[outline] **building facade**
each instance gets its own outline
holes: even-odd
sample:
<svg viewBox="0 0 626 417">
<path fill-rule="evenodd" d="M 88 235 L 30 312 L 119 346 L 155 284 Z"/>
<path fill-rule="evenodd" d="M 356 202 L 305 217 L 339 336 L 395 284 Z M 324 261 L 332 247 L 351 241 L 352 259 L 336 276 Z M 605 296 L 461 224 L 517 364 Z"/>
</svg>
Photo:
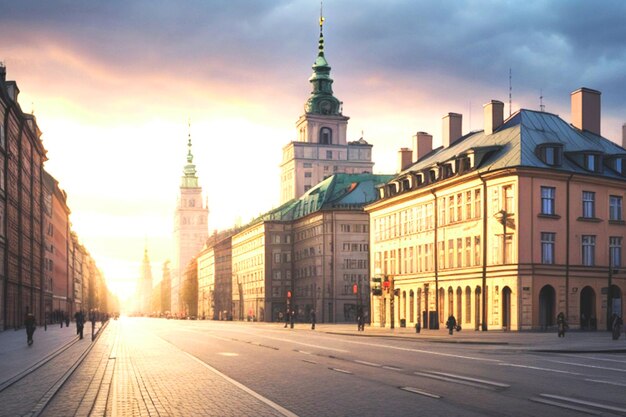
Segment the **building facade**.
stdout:
<svg viewBox="0 0 626 417">
<path fill-rule="evenodd" d="M 316 309 L 319 322 L 350 322 L 355 320 L 357 308 L 369 312 L 369 219 L 362 206 L 377 199 L 375 187 L 391 179 L 390 175 L 358 174 L 337 174 L 322 181 L 297 200 L 293 200 L 263 215 L 232 237 L 232 257 L 233 279 L 232 285 L 233 317 L 237 320 L 257 319 L 263 321 L 278 321 L 287 308 L 294 310 L 299 321 L 309 321 L 311 311 Z"/>
<path fill-rule="evenodd" d="M 503 120 L 503 102 L 493 101 L 484 106 L 485 130 L 460 136 L 461 115 L 450 114 L 443 118 L 443 146 L 434 150 L 425 133 L 417 134 L 414 150 L 401 150 L 402 172 L 378 190 L 382 199 L 367 207 L 372 223 L 371 241 L 373 281 L 372 323 L 384 327 L 419 324 L 436 329 L 451 315 L 465 328 L 517 330 L 549 328 L 555 324 L 557 314 L 562 311 L 573 328 L 605 328 L 613 314 L 623 315 L 626 275 L 622 269 L 623 221 L 622 203 L 626 190 L 626 150 L 600 135 L 600 92 L 581 88 L 572 94 L 572 125 L 550 113 L 522 110 Z"/>
<path fill-rule="evenodd" d="M 300 196 L 324 179 L 336 173 L 372 173 L 373 166 L 372 157 L 372 146 L 362 139 L 351 142 L 347 142 L 347 126 L 349 117 L 343 115 L 343 104 L 333 94 L 332 86 L 333 81 L 330 77 L 330 67 L 324 55 L 324 41 L 321 22 L 318 55 L 312 67 L 313 73 L 309 80 L 313 88 L 311 95 L 305 104 L 305 112 L 296 123 L 298 134 L 297 140 L 291 142 L 283 148 L 283 158 L 281 164 L 281 205 Z"/>
<path fill-rule="evenodd" d="M 138 297 L 137 296 L 138 307 L 137 311 L 141 314 L 145 315 L 149 315 L 153 313 L 152 304 L 152 271 L 147 248 L 145 248 L 142 264 L 141 277 L 138 283 L 137 291 Z"/>
<path fill-rule="evenodd" d="M 174 219 L 174 260 L 170 271 L 171 275 L 171 310 L 172 314 L 184 315 L 185 305 L 180 301 L 183 277 L 189 263 L 201 250 L 208 237 L 208 204 L 203 204 L 202 189 L 199 185 L 193 160 L 191 137 L 189 134 L 188 145 L 187 163 L 184 168 Z"/>
<path fill-rule="evenodd" d="M 59 186 L 57 181 L 44 169 L 43 173 L 44 181 L 44 240 L 45 244 L 44 259 L 44 312 L 49 321 L 58 321 L 62 312 L 68 312 L 73 310 L 73 285 L 69 267 L 69 251 L 70 225 L 69 218 L 70 210 L 67 204 L 67 195 Z"/>
<path fill-rule="evenodd" d="M 16 81 L 6 81 L 6 68 L 1 64 L 0 69 L 0 253 L 1 262 L 0 270 L 2 285 L 0 285 L 0 328 L 4 329 L 21 326 L 27 309 L 34 314 L 37 322 L 42 323 L 45 317 L 44 276 L 43 199 L 42 175 L 46 153 L 40 138 L 41 134 L 34 116 L 23 112 L 18 102 L 19 90 Z"/>
<path fill-rule="evenodd" d="M 234 228 L 214 234 L 208 239 L 204 249 L 198 256 L 198 315 L 204 319 L 221 320 L 231 319 L 232 305 L 232 235 L 237 232 Z"/>
</svg>

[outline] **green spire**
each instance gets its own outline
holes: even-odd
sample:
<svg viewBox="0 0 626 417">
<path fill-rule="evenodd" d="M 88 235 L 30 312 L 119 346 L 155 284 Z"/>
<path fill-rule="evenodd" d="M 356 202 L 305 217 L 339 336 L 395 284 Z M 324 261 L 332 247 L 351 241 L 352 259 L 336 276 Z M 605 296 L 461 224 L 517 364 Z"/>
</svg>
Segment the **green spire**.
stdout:
<svg viewBox="0 0 626 417">
<path fill-rule="evenodd" d="M 333 81 L 330 77 L 330 72 L 331 68 L 324 56 L 324 45 L 323 26 L 325 19 L 322 14 L 322 10 L 320 6 L 320 32 L 318 44 L 318 55 L 312 67 L 313 73 L 308 81 L 313 85 L 313 90 L 310 97 L 305 104 L 305 112 L 309 113 L 329 115 L 341 115 L 341 104 L 338 99 L 333 96 L 332 85 Z"/>
<path fill-rule="evenodd" d="M 188 141 L 187 145 L 188 149 L 187 158 L 187 166 L 186 164 L 183 171 L 184 175 L 181 179 L 181 188 L 198 188 L 198 178 L 196 175 L 196 167 L 193 163 L 192 144 L 191 140 L 190 127 L 190 121 L 188 121 L 188 130 L 189 128 L 188 137 Z"/>
</svg>

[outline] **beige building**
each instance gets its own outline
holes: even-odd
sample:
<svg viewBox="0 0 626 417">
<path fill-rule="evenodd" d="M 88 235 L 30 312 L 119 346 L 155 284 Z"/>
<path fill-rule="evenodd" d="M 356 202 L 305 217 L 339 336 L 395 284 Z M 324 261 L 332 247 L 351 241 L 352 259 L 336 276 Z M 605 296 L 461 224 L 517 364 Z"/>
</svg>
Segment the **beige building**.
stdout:
<svg viewBox="0 0 626 417">
<path fill-rule="evenodd" d="M 367 207 L 372 223 L 371 241 L 373 281 L 372 322 L 380 326 L 420 323 L 432 329 L 443 325 L 450 314 L 465 328 L 514 330 L 548 328 L 554 325 L 558 313 L 563 312 L 572 328 L 605 328 L 613 313 L 623 316 L 626 276 L 622 267 L 622 248 L 624 231 L 623 200 L 626 189 L 626 150 L 600 135 L 600 92 L 581 88 L 572 94 L 572 125 L 553 114 L 522 109 L 503 121 L 503 102 L 493 101 L 484 106 L 485 130 L 461 136 L 461 115 L 450 114 L 443 118 L 443 146 L 432 151 L 432 137 L 421 132 L 416 135 L 413 150 L 401 149 L 400 158 L 402 171 L 379 190 L 381 199 Z"/>
<path fill-rule="evenodd" d="M 233 276 L 232 289 L 234 318 L 238 320 L 251 318 L 263 321 L 277 321 L 288 306 L 296 312 L 298 321 L 309 321 L 312 308 L 317 311 L 317 320 L 321 322 L 347 322 L 355 320 L 357 308 L 363 308 L 367 313 L 369 306 L 369 219 L 363 208 L 364 204 L 376 200 L 376 186 L 390 180 L 392 176 L 365 174 L 337 174 L 326 179 L 299 198 L 263 215 L 232 237 L 232 254 Z M 357 283 L 357 293 L 353 292 L 353 285 Z"/>
<path fill-rule="evenodd" d="M 232 308 L 232 268 L 231 239 L 236 230 L 226 230 L 213 235 L 208 239 L 204 249 L 198 256 L 197 264 L 198 270 L 198 316 L 204 319 L 225 320 L 231 318 Z"/>
<path fill-rule="evenodd" d="M 333 81 L 330 77 L 330 67 L 324 56 L 324 38 L 320 24 L 319 53 L 312 67 L 313 73 L 309 80 L 313 88 L 311 95 L 305 104 L 305 112 L 296 123 L 298 134 L 297 140 L 291 142 L 283 148 L 283 158 L 281 164 L 281 205 L 300 196 L 324 179 L 336 173 L 372 173 L 373 166 L 372 157 L 372 146 L 362 139 L 351 142 L 347 142 L 347 126 L 349 117 L 343 115 L 343 104 L 333 94 L 332 85 Z"/>
</svg>

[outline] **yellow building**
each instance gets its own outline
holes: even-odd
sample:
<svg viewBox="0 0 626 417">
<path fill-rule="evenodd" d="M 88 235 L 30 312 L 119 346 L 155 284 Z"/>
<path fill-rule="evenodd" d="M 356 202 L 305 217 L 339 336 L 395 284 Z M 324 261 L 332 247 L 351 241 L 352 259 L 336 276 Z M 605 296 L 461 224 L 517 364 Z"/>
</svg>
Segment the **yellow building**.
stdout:
<svg viewBox="0 0 626 417">
<path fill-rule="evenodd" d="M 503 121 L 503 103 L 494 100 L 484 106 L 485 130 L 461 136 L 461 115 L 451 113 L 443 118 L 443 147 L 432 150 L 432 136 L 421 132 L 415 136 L 413 149 L 400 150 L 401 172 L 379 190 L 381 199 L 367 207 L 372 225 L 371 242 L 373 280 L 372 323 L 381 326 L 416 325 L 438 329 L 452 314 L 463 328 L 516 330 L 546 328 L 554 325 L 558 312 L 564 312 L 571 327 L 605 328 L 613 314 L 623 315 L 624 307 L 622 301 L 626 275 L 621 268 L 624 227 L 622 203 L 626 189 L 625 150 L 600 135 L 600 92 L 583 88 L 572 93 L 572 126 L 554 114 L 522 110 Z"/>
</svg>

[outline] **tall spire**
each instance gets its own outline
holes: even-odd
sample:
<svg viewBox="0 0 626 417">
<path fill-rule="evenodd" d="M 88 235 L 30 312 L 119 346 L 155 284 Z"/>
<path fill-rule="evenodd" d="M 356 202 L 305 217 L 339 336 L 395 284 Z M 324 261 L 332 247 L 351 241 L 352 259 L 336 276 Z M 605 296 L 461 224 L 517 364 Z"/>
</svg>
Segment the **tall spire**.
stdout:
<svg viewBox="0 0 626 417">
<path fill-rule="evenodd" d="M 332 85 L 333 81 L 330 77 L 330 72 L 331 68 L 324 55 L 324 44 L 323 27 L 325 20 L 323 13 L 322 4 L 320 1 L 320 16 L 319 21 L 320 31 L 318 45 L 318 52 L 317 57 L 312 67 L 313 73 L 309 79 L 313 86 L 313 90 L 305 105 L 305 112 L 310 113 L 328 115 L 340 115 L 342 110 L 339 100 L 333 96 Z"/>
<path fill-rule="evenodd" d="M 187 165 L 183 168 L 184 175 L 181 179 L 181 188 L 194 188 L 198 187 L 198 178 L 196 175 L 196 168 L 193 162 L 192 145 L 190 127 L 190 121 L 188 118 L 188 141 L 187 145 L 188 149 L 187 158 Z"/>
</svg>

